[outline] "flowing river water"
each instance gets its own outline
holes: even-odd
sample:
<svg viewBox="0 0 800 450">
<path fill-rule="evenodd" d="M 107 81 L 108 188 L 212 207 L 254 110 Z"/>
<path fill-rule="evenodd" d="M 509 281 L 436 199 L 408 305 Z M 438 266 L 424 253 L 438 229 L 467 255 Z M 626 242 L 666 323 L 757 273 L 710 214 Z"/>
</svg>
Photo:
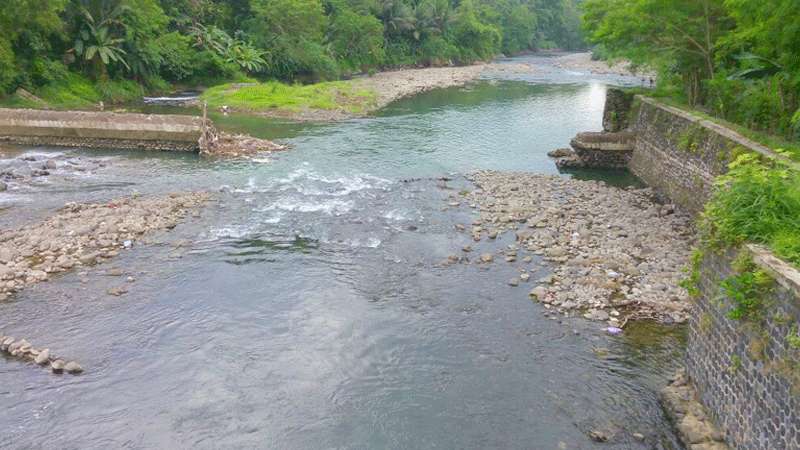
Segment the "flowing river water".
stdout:
<svg viewBox="0 0 800 450">
<path fill-rule="evenodd" d="M 155 235 L 109 262 L 31 287 L 0 305 L 1 330 L 80 361 L 87 371 L 81 376 L 55 376 L 31 364 L 8 360 L 0 363 L 0 448 L 357 448 L 680 449 L 657 402 L 656 392 L 680 361 L 683 343 L 682 329 L 632 324 L 621 337 L 606 336 L 600 324 L 577 318 L 550 319 L 527 295 L 532 285 L 508 286 L 516 267 L 502 262 L 484 271 L 473 265 L 440 266 L 440 262 L 472 241 L 453 227 L 457 223 L 469 224 L 476 216 L 472 209 L 448 207 L 448 195 L 471 186 L 463 175 L 479 168 L 558 173 L 546 152 L 566 145 L 575 132 L 600 129 L 606 84 L 635 83 L 639 80 L 563 71 L 539 56 L 513 59 L 541 67 L 534 73 L 498 72 L 466 87 L 435 91 L 397 102 L 374 117 L 327 125 L 289 124 L 235 116 L 214 118 L 224 127 L 290 143 L 292 150 L 262 159 L 242 161 L 209 161 L 190 155 L 21 148 L 7 157 L 92 158 L 97 168 L 0 193 L 2 227 L 16 227 L 40 219 L 70 201 L 103 201 L 133 193 L 156 194 L 180 190 L 214 191 L 216 201 L 172 231 Z M 135 278 L 126 296 L 112 297 L 105 292 L 122 281 L 107 272 L 112 266 Z M 563 175 L 602 179 L 622 186 L 637 181 L 625 173 L 580 172 Z M 595 429 L 611 434 L 609 442 L 596 444 L 588 436 Z M 513 243 L 513 235 L 476 245 L 476 249 Z M 544 263 L 533 280 L 548 274 Z"/>
</svg>

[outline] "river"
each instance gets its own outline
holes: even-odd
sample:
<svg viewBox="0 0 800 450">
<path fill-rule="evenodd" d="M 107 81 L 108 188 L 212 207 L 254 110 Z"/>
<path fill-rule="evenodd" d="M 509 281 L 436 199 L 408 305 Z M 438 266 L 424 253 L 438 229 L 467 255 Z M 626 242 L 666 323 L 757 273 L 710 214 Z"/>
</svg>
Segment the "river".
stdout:
<svg viewBox="0 0 800 450">
<path fill-rule="evenodd" d="M 606 84 L 636 84 L 637 79 L 570 72 L 551 66 L 546 57 L 510 59 L 542 68 L 533 73 L 498 72 L 464 88 L 443 89 L 396 102 L 376 116 L 328 125 L 291 124 L 234 116 L 213 118 L 223 127 L 290 143 L 292 150 L 257 160 L 213 161 L 190 155 L 24 148 L 7 157 L 25 156 L 92 159 L 97 168 L 0 193 L 1 225 L 9 228 L 42 218 L 68 201 L 103 201 L 132 193 L 155 194 L 179 190 L 214 191 L 217 200 L 171 232 L 158 234 L 107 263 L 28 288 L 0 306 L 1 329 L 78 360 L 87 370 L 82 376 L 55 376 L 33 365 L 8 359 L 0 365 L 0 448 L 354 448 L 679 449 L 655 395 L 679 363 L 683 352 L 683 330 L 646 324 L 631 325 L 623 336 L 607 336 L 600 324 L 570 317 L 547 318 L 527 294 L 534 284 L 507 285 L 517 268 L 501 262 L 486 270 L 473 265 L 441 266 L 440 262 L 469 244 L 486 247 L 513 244 L 513 235 L 476 245 L 453 225 L 470 223 L 477 216 L 469 207 L 448 207 L 448 195 L 471 187 L 463 175 L 478 169 L 517 170 L 558 174 L 546 151 L 565 146 L 577 132 L 600 129 Z M 629 174 L 585 171 L 563 175 L 596 178 L 620 185 L 637 183 Z M 126 296 L 110 297 L 105 290 L 124 281 L 107 273 L 112 266 L 135 278 Z M 611 435 L 608 443 L 596 443 L 588 437 L 596 429 Z M 547 265 L 540 262 L 533 280 L 548 275 Z"/>
</svg>

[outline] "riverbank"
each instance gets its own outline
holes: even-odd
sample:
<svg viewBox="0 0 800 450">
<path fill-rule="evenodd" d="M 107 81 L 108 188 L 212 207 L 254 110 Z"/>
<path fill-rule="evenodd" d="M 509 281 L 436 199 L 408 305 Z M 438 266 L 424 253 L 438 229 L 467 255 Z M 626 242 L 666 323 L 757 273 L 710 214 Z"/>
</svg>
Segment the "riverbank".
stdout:
<svg viewBox="0 0 800 450">
<path fill-rule="evenodd" d="M 535 64 L 512 64 L 492 62 L 465 66 L 447 67 L 413 68 L 390 70 L 348 80 L 330 81 L 304 85 L 270 81 L 262 82 L 254 81 L 225 83 L 207 88 L 198 101 L 207 103 L 212 109 L 303 122 L 331 122 L 366 116 L 399 99 L 439 88 L 462 86 L 488 73 L 535 74 L 543 68 Z M 104 87 L 92 89 L 83 82 L 67 85 L 41 91 L 42 98 L 23 90 L 0 101 L 0 105 L 15 108 L 50 109 L 62 110 L 75 109 L 87 110 L 114 109 L 115 105 L 125 107 L 139 100 L 144 93 L 142 88 L 134 89 L 134 85 L 122 83 L 126 89 Z M 564 70 L 584 72 L 601 75 L 637 76 L 626 62 L 610 65 L 603 61 L 593 61 L 590 53 L 545 54 L 553 66 Z M 107 98 L 97 94 L 98 90 L 115 94 Z M 197 102 L 189 102 L 185 104 L 197 106 Z M 56 89 L 60 95 L 53 94 Z"/>
<path fill-rule="evenodd" d="M 201 97 L 211 108 L 225 111 L 254 114 L 261 116 L 299 121 L 336 121 L 368 115 L 399 99 L 434 89 L 461 86 L 477 79 L 488 64 L 470 66 L 409 69 L 381 72 L 371 76 L 342 81 L 320 83 L 309 85 L 289 85 L 277 82 L 257 83 L 236 83 L 221 85 L 208 89 Z"/>
<path fill-rule="evenodd" d="M 277 82 L 255 83 L 231 83 L 210 88 L 200 97 L 213 109 L 225 112 L 234 112 L 295 121 L 328 122 L 366 116 L 383 108 L 394 101 L 435 89 L 462 86 L 474 81 L 487 74 L 508 74 L 517 75 L 536 74 L 544 68 L 536 64 L 491 62 L 466 66 L 421 68 L 391 70 L 349 80 L 317 83 L 310 85 L 289 85 Z M 628 62 L 621 62 L 611 65 L 603 61 L 592 60 L 591 53 L 543 54 L 551 60 L 547 64 L 563 70 L 584 72 L 601 75 L 637 76 Z"/>
<path fill-rule="evenodd" d="M 464 230 L 471 230 L 474 240 L 496 239 L 505 232 L 515 232 L 516 245 L 479 256 L 478 263 L 487 264 L 497 260 L 519 265 L 520 276 L 509 281 L 513 287 L 529 281 L 534 285 L 529 295 L 535 300 L 560 313 L 579 313 L 587 319 L 606 322 L 611 326 L 623 327 L 628 320 L 651 319 L 664 323 L 683 323 L 688 319 L 691 305 L 687 291 L 679 286 L 684 276 L 683 269 L 688 264 L 693 236 L 690 217 L 675 211 L 674 206 L 657 204 L 651 189 L 615 188 L 600 182 L 526 173 L 480 171 L 470 177 L 478 188 L 455 198 L 456 204 L 467 203 L 479 212 L 479 218 Z M 552 275 L 538 280 L 530 279 L 530 273 L 536 272 L 534 257 L 541 257 L 552 266 Z"/>
</svg>

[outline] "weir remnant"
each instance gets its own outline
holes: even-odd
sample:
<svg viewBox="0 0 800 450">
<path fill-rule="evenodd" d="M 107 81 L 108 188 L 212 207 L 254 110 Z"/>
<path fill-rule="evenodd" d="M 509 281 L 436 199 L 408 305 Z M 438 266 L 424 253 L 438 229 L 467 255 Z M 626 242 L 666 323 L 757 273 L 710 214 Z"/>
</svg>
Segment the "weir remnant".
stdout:
<svg viewBox="0 0 800 450">
<path fill-rule="evenodd" d="M 160 150 L 197 152 L 206 150 L 205 146 L 214 141 L 215 132 L 206 117 L 196 117 L 185 115 L 171 115 L 78 111 L 61 111 L 22 109 L 0 109 L 0 140 L 15 144 L 99 148 Z"/>
</svg>

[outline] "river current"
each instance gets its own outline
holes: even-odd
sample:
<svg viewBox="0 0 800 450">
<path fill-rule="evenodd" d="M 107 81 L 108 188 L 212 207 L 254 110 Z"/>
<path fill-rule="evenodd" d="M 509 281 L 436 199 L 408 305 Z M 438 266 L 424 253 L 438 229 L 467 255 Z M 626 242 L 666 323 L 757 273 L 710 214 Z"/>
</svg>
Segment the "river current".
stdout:
<svg viewBox="0 0 800 450">
<path fill-rule="evenodd" d="M 213 191 L 215 202 L 170 232 L 157 234 L 107 263 L 41 283 L 0 304 L 0 330 L 78 360 L 87 370 L 82 376 L 55 376 L 28 363 L 0 360 L 0 448 L 127 448 L 426 449 L 430 448 L 609 449 L 680 449 L 658 404 L 656 392 L 681 361 L 683 330 L 644 324 L 631 325 L 622 336 L 607 336 L 600 324 L 573 317 L 550 318 L 528 296 L 532 283 L 513 288 L 506 283 L 517 272 L 514 264 L 494 263 L 487 271 L 471 265 L 442 266 L 441 262 L 471 243 L 477 250 L 513 243 L 513 236 L 477 244 L 453 225 L 471 223 L 477 215 L 468 207 L 448 207 L 448 195 L 471 187 L 464 175 L 481 168 L 558 174 L 546 151 L 565 146 L 577 132 L 600 129 L 606 85 L 639 83 L 638 79 L 573 72 L 554 67 L 546 57 L 523 57 L 508 62 L 534 64 L 535 72 L 499 71 L 463 88 L 443 89 L 396 102 L 376 116 L 328 125 L 292 124 L 235 116 L 213 118 L 223 127 L 289 143 L 292 150 L 248 161 L 211 161 L 188 155 L 38 148 L 13 150 L 4 157 L 90 158 L 99 164 L 95 170 L 51 179 L 0 194 L 0 226 L 14 227 L 43 218 L 69 201 L 104 201 L 133 193 L 156 194 L 180 190 Z M 626 185 L 638 182 L 626 173 L 588 171 L 565 174 Z M 107 273 L 114 267 L 135 278 L 125 296 L 109 297 L 105 291 L 123 281 Z M 609 442 L 596 444 L 588 435 L 598 429 L 611 435 Z M 548 275 L 547 265 L 540 262 L 534 280 Z"/>
</svg>

